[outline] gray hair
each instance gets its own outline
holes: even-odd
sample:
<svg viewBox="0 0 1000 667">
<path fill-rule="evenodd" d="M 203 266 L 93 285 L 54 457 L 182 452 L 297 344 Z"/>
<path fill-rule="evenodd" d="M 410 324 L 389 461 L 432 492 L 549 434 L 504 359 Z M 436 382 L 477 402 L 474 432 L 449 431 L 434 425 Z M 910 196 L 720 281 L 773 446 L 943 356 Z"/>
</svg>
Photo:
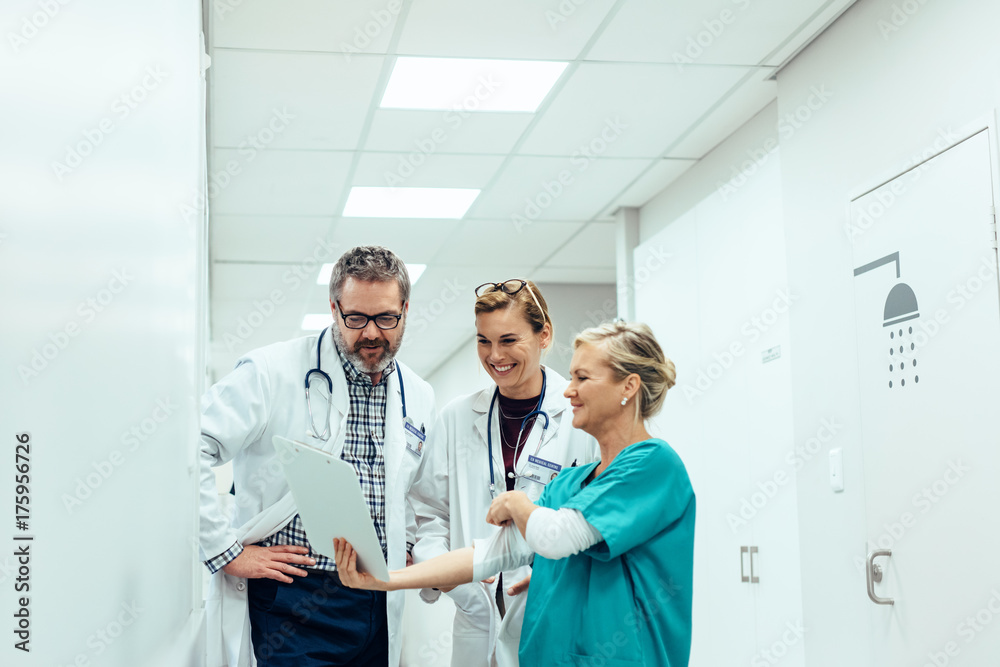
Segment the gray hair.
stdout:
<svg viewBox="0 0 1000 667">
<path fill-rule="evenodd" d="M 396 280 L 399 286 L 400 297 L 403 302 L 409 302 L 411 284 L 406 266 L 392 251 L 380 246 L 357 246 L 344 253 L 334 265 L 330 280 L 330 300 L 336 302 L 340 300 L 344 283 L 348 277 L 365 282 L 385 282 Z"/>
</svg>

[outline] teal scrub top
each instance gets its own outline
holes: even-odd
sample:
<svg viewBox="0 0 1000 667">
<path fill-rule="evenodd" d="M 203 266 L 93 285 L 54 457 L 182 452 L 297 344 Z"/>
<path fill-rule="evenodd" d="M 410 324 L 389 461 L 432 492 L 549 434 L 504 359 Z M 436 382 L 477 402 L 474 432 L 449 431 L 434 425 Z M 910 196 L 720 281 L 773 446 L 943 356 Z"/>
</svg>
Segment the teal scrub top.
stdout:
<svg viewBox="0 0 1000 667">
<path fill-rule="evenodd" d="M 626 447 L 598 477 L 583 485 L 598 463 L 565 469 L 547 485 L 537 505 L 546 507 L 578 509 L 604 540 L 569 558 L 551 560 L 535 555 L 519 650 L 520 664 L 528 667 L 570 665 L 614 667 L 637 666 L 687 667 L 691 644 L 693 557 L 695 526 L 695 498 L 686 469 L 676 452 L 664 440 L 650 439 Z"/>
</svg>

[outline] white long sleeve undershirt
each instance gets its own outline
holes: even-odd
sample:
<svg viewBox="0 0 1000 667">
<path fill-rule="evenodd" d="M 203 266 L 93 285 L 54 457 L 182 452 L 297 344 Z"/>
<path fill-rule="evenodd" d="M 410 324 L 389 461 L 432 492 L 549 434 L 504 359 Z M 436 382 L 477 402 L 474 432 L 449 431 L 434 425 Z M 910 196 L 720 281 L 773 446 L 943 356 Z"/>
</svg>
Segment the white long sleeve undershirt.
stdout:
<svg viewBox="0 0 1000 667">
<path fill-rule="evenodd" d="M 503 571 L 514 569 L 532 562 L 534 553 L 551 560 L 569 557 L 602 541 L 602 536 L 583 516 L 578 510 L 566 508 L 555 510 L 548 508 L 536 508 L 528 519 L 524 539 L 513 522 L 505 526 L 491 538 L 474 541 L 474 581 L 481 581 Z"/>
</svg>

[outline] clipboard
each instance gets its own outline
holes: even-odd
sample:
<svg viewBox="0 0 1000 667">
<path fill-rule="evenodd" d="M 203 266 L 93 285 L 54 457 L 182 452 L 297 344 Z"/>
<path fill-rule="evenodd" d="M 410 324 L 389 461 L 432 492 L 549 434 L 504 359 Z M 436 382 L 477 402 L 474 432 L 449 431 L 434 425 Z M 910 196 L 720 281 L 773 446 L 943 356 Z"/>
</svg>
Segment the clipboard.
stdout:
<svg viewBox="0 0 1000 667">
<path fill-rule="evenodd" d="M 336 537 L 346 538 L 357 553 L 358 568 L 383 581 L 389 581 L 388 568 L 354 468 L 346 462 L 311 446 L 275 435 L 272 440 L 303 524 L 313 550 L 332 559 L 336 558 L 332 539 Z"/>
</svg>

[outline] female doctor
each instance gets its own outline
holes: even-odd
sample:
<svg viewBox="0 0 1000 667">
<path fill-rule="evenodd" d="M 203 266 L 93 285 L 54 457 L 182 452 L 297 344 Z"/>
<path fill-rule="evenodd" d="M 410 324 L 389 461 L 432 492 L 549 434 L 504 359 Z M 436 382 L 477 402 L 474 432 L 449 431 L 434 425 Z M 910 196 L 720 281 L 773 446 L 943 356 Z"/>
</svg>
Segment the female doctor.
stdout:
<svg viewBox="0 0 1000 667">
<path fill-rule="evenodd" d="M 487 283 L 476 288 L 475 311 L 479 359 L 495 385 L 452 401 L 441 413 L 410 494 L 417 520 L 414 562 L 424 561 L 494 535 L 499 530 L 484 521 L 493 499 L 505 491 L 520 490 L 534 502 L 560 470 L 598 460 L 601 456 L 595 438 L 573 428 L 569 402 L 563 395 L 568 380 L 540 364 L 541 355 L 553 342 L 553 328 L 544 297 L 531 281 L 516 279 L 498 283 Z M 531 567 L 523 566 L 501 573 L 492 584 L 474 582 L 446 590 L 457 606 L 453 630 L 452 663 L 454 667 L 516 666 L 525 598 Z M 435 602 L 440 592 L 428 589 L 420 593 L 425 600 Z"/>
<path fill-rule="evenodd" d="M 397 590 L 472 583 L 523 563 L 533 562 L 534 574 L 527 598 L 519 658 L 524 666 L 549 666 L 688 667 L 690 650 L 696 501 L 684 463 L 669 444 L 647 432 L 648 421 L 660 411 L 667 392 L 676 383 L 676 370 L 646 325 L 619 321 L 584 331 L 576 338 L 567 394 L 572 406 L 573 426 L 594 435 L 601 447 L 601 461 L 561 472 L 536 503 L 517 491 L 504 493 L 493 502 L 486 520 L 505 527 L 491 539 L 392 573 L 387 582 L 357 571 L 357 558 L 349 544 L 335 538 L 336 560 L 343 585 L 371 590 Z"/>
</svg>

